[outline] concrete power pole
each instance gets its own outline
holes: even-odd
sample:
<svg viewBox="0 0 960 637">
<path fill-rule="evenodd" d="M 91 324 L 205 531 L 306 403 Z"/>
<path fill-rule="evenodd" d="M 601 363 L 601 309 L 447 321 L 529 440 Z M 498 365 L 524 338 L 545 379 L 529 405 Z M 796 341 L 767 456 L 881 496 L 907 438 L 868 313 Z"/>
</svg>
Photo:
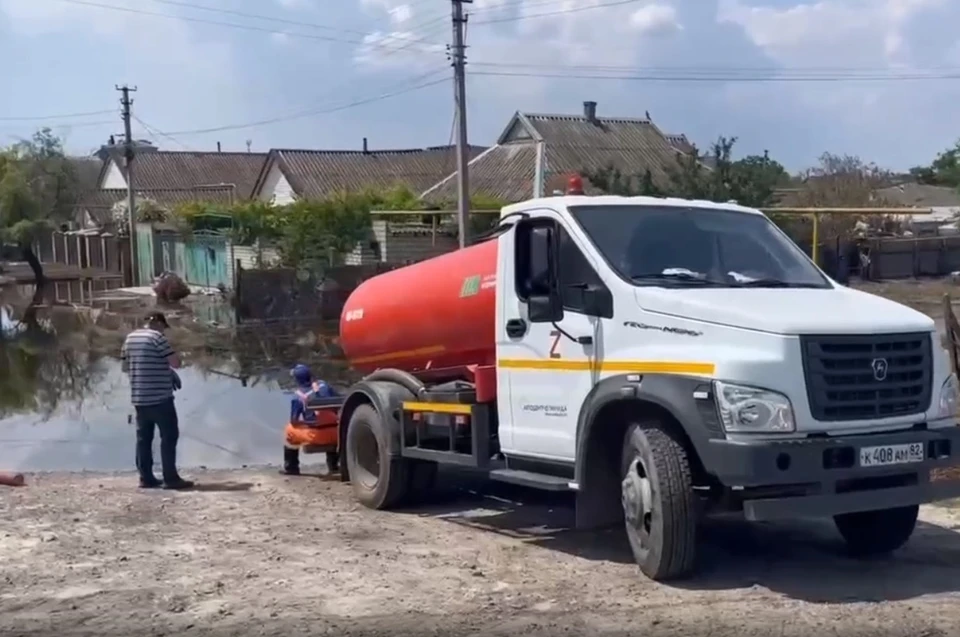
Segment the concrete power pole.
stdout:
<svg viewBox="0 0 960 637">
<path fill-rule="evenodd" d="M 452 0 L 453 45 L 452 50 L 452 64 L 454 71 L 454 82 L 457 128 L 457 165 L 458 187 L 458 225 L 460 248 L 469 244 L 469 227 L 468 223 L 470 206 L 468 171 L 468 152 L 465 87 L 465 51 L 464 32 L 467 19 L 464 15 L 463 4 L 473 2 L 473 0 Z"/>
<path fill-rule="evenodd" d="M 133 160 L 135 155 L 131 129 L 131 108 L 133 101 L 130 97 L 130 92 L 136 92 L 137 88 L 125 85 L 114 87 L 122 93 L 121 102 L 125 136 L 124 153 L 126 168 L 127 198 L 127 209 L 129 232 L 131 278 L 134 286 L 139 285 L 139 271 L 136 226 L 136 219 Z"/>
</svg>

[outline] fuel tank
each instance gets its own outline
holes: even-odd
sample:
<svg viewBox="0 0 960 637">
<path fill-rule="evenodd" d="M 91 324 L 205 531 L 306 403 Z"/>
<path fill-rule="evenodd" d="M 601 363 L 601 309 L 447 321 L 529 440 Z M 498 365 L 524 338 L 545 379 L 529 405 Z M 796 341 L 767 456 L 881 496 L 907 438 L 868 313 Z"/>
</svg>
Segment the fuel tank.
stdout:
<svg viewBox="0 0 960 637">
<path fill-rule="evenodd" d="M 498 241 L 491 240 L 378 275 L 360 284 L 346 301 L 340 321 L 341 346 L 352 367 L 364 373 L 381 368 L 394 368 L 412 372 L 478 365 L 495 365 L 495 292 Z"/>
</svg>

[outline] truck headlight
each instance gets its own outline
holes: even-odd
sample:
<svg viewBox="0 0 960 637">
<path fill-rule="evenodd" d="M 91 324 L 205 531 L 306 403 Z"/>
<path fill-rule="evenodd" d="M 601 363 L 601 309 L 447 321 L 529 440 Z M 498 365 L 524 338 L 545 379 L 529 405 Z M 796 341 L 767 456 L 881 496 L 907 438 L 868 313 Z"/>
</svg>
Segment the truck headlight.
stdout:
<svg viewBox="0 0 960 637">
<path fill-rule="evenodd" d="M 954 374 L 950 375 L 943 384 L 940 390 L 939 399 L 939 415 L 944 418 L 957 416 L 958 403 L 960 403 L 960 385 L 957 378 Z"/>
<path fill-rule="evenodd" d="M 791 403 L 786 396 L 769 390 L 714 381 L 714 392 L 724 430 L 730 433 L 786 433 L 795 431 L 795 421 Z"/>
</svg>

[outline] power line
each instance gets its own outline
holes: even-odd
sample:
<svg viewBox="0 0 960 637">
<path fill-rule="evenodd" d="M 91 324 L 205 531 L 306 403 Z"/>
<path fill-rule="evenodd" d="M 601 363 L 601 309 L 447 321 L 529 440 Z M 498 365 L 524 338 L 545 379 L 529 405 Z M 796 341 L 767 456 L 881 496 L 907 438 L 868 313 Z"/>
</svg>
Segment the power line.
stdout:
<svg viewBox="0 0 960 637">
<path fill-rule="evenodd" d="M 159 136 L 167 139 L 173 142 L 188 151 L 195 152 L 195 150 L 179 140 L 160 130 L 150 125 L 135 115 L 132 114 L 133 119 L 141 125 L 149 134 Z"/>
<path fill-rule="evenodd" d="M 104 4 L 87 0 L 59 0 L 60 2 L 128 13 L 169 19 L 173 20 L 220 26 L 264 33 L 290 36 L 329 42 L 334 42 L 354 44 L 363 44 L 361 40 L 352 40 L 315 34 L 295 33 L 251 25 L 244 25 L 240 24 L 187 16 L 174 15 L 163 13 L 113 5 Z"/>
<path fill-rule="evenodd" d="M 774 75 L 764 76 L 729 75 L 659 75 L 654 73 L 633 75 L 609 75 L 564 73 L 497 72 L 473 71 L 470 75 L 477 76 L 510 77 L 523 77 L 547 79 L 637 81 L 689 83 L 745 82 L 842 82 L 865 81 L 913 81 L 936 80 L 953 80 L 960 79 L 960 73 L 935 75 L 923 74 L 906 74 L 882 76 L 878 75 L 846 76 L 813 75 L 807 76 L 778 76 Z"/>
<path fill-rule="evenodd" d="M 307 33 L 286 31 L 259 26 L 235 23 L 196 17 L 179 15 L 100 3 L 89 0 L 57 0 L 66 3 L 95 8 L 168 19 L 173 20 L 231 28 L 248 31 L 328 42 L 363 45 L 377 47 L 382 45 L 372 44 L 362 39 L 351 39 Z M 161 3 L 207 11 L 277 22 L 287 23 L 319 29 L 368 35 L 364 32 L 336 27 L 294 21 L 256 14 L 252 14 L 205 6 L 197 6 L 175 0 L 152 0 Z M 440 44 L 421 41 L 425 44 Z"/>
<path fill-rule="evenodd" d="M 727 74 L 736 73 L 769 73 L 779 76 L 799 73 L 808 76 L 814 74 L 826 74 L 832 77 L 840 77 L 851 74 L 861 76 L 865 74 L 879 75 L 903 74 L 903 71 L 895 71 L 887 67 L 785 67 L 763 66 L 746 67 L 730 66 L 645 66 L 641 67 L 618 65 L 570 65 L 550 63 L 499 62 L 472 61 L 470 65 L 484 67 L 561 70 L 574 70 L 608 72 L 645 73 L 667 72 L 673 74 L 691 73 L 698 76 L 719 73 Z M 943 73 L 960 73 L 960 67 L 933 67 L 912 69 L 909 73 L 918 74 Z"/>
<path fill-rule="evenodd" d="M 614 1 L 581 7 L 575 7 L 548 12 L 528 14 L 522 14 L 517 16 L 500 18 L 493 18 L 485 20 L 473 22 L 473 24 L 478 25 L 512 22 L 535 18 L 569 14 L 636 3 L 641 0 L 614 0 Z"/>
<path fill-rule="evenodd" d="M 30 121 L 57 120 L 68 119 L 113 113 L 116 111 L 110 110 L 102 110 L 98 111 L 58 115 L 33 116 L 11 117 L 0 117 L 0 121 Z"/>
<path fill-rule="evenodd" d="M 375 96 L 356 100 L 333 107 L 307 110 L 287 115 L 240 124 L 230 125 L 200 129 L 177 131 L 166 134 L 174 136 L 197 135 L 218 132 L 250 128 L 319 115 L 328 114 L 379 101 L 432 86 L 449 81 L 449 78 L 444 77 L 436 80 L 414 84 Z M 446 68 L 440 68 L 413 79 L 409 82 L 416 82 L 435 75 L 441 72 L 446 72 Z"/>
</svg>

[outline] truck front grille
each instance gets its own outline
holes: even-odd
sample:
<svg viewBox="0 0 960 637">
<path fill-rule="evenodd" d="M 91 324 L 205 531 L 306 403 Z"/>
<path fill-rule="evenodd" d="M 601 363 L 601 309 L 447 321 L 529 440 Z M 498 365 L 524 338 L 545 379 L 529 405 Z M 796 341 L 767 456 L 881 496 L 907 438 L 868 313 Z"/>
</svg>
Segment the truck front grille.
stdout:
<svg viewBox="0 0 960 637">
<path fill-rule="evenodd" d="M 807 394 L 813 418 L 820 421 L 846 421 L 885 418 L 922 413 L 929 408 L 932 394 L 932 346 L 930 333 L 909 333 L 905 334 L 812 336 L 800 336 Z"/>
</svg>

